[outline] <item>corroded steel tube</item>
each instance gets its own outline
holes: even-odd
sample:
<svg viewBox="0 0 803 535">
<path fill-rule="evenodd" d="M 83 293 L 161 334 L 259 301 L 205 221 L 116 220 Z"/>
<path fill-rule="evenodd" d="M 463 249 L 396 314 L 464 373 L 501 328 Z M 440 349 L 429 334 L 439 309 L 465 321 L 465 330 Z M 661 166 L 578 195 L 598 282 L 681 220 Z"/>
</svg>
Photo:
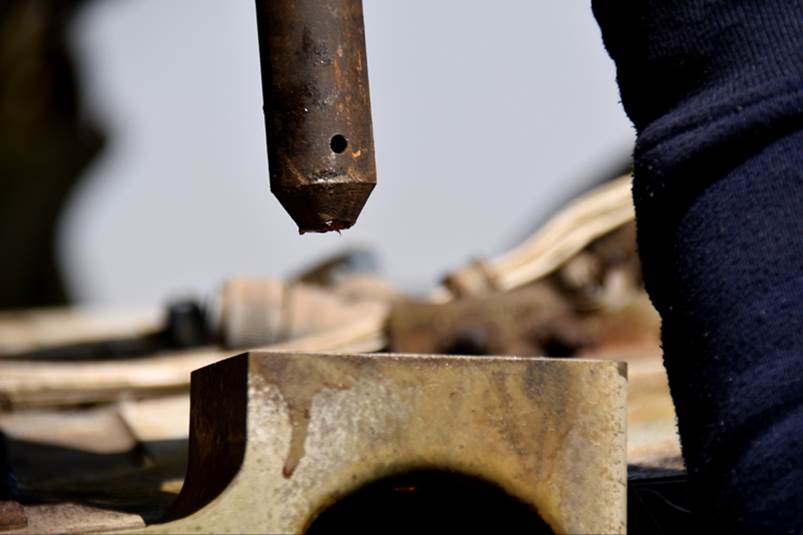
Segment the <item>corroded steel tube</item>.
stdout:
<svg viewBox="0 0 803 535">
<path fill-rule="evenodd" d="M 271 190 L 297 224 L 300 232 L 323 232 L 348 228 L 354 224 L 376 182 L 376 177 L 362 6 L 361 0 L 256 0 Z"/>
</svg>

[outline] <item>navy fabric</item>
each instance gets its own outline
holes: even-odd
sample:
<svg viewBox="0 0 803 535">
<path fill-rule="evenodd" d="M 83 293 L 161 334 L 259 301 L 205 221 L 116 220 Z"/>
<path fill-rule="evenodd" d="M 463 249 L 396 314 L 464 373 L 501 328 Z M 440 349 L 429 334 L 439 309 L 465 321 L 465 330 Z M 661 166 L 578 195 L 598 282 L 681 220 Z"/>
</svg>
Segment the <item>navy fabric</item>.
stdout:
<svg viewBox="0 0 803 535">
<path fill-rule="evenodd" d="M 661 315 L 664 356 L 696 510 L 718 528 L 739 533 L 803 533 L 803 0 L 643 0 L 639 2 L 592 1 L 607 49 L 616 63 L 622 103 L 638 132 L 634 158 L 634 187 L 639 247 L 647 290 Z"/>
</svg>

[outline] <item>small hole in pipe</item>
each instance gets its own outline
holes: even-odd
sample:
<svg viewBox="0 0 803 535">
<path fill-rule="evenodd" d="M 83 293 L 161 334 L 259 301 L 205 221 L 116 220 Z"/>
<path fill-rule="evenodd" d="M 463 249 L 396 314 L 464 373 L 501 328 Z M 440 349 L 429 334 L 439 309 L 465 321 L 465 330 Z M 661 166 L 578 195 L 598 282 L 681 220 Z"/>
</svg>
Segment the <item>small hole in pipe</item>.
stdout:
<svg viewBox="0 0 803 535">
<path fill-rule="evenodd" d="M 346 149 L 348 145 L 348 141 L 346 137 L 340 134 L 336 134 L 331 138 L 330 143 L 330 147 L 333 152 L 338 154 L 343 153 Z"/>
</svg>

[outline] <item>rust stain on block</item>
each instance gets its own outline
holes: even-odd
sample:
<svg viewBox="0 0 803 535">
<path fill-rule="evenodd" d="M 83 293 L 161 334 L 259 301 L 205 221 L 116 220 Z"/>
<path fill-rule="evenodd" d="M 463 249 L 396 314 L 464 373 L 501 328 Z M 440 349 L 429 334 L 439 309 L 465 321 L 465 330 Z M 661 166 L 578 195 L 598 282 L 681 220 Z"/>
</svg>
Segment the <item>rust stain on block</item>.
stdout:
<svg viewBox="0 0 803 535">
<path fill-rule="evenodd" d="M 624 533 L 626 526 L 626 380 L 619 362 L 509 357 L 469 357 L 422 355 L 323 355 L 256 352 L 235 357 L 194 372 L 191 431 L 188 476 L 170 522 L 148 527 L 147 532 L 175 533 L 198 532 L 304 532 L 319 514 L 344 498 L 381 479 L 422 470 L 438 470 L 473 477 L 491 483 L 533 509 L 557 533 Z"/>
</svg>

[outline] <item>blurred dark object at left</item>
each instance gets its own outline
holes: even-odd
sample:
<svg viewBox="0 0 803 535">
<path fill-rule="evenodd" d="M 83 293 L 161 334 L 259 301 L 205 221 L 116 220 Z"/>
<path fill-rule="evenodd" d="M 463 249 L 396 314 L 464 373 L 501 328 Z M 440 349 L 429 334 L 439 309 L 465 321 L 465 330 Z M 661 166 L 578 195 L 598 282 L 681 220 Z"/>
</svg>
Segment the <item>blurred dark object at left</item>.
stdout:
<svg viewBox="0 0 803 535">
<path fill-rule="evenodd" d="M 2 249 L 2 268 L 0 272 L 0 310 L 62 304 L 68 300 L 56 256 L 56 228 L 67 198 L 89 163 L 102 150 L 103 136 L 99 128 L 82 115 L 80 87 L 66 33 L 72 18 L 87 0 L 3 0 L 0 4 L 0 245 Z"/>
</svg>

